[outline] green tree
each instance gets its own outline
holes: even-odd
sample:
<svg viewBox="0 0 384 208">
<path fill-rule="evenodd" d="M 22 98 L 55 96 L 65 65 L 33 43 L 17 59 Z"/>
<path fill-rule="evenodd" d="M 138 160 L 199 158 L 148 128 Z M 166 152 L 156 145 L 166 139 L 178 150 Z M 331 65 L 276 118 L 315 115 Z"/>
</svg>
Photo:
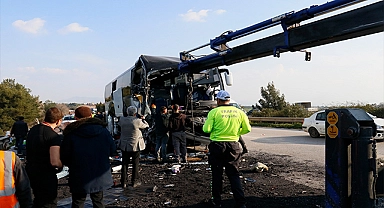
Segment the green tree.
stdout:
<svg viewBox="0 0 384 208">
<path fill-rule="evenodd" d="M 281 110 L 285 107 L 287 106 L 287 101 L 286 103 L 284 94 L 280 95 L 280 91 L 277 89 L 275 87 L 273 82 L 270 83 L 269 82 L 267 88 L 261 87 L 261 93 L 262 99 L 259 100 L 257 106 L 260 110 L 267 108 L 275 110 Z"/>
<path fill-rule="evenodd" d="M 306 117 L 310 115 L 308 111 L 300 105 L 296 104 L 291 104 L 285 101 L 285 97 L 284 94 L 280 95 L 280 91 L 275 87 L 273 82 L 270 82 L 267 87 L 261 87 L 261 93 L 262 99 L 260 99 L 256 105 L 260 111 L 253 111 L 251 116 L 258 117 Z"/>
<path fill-rule="evenodd" d="M 279 111 L 279 113 L 278 117 L 309 117 L 312 113 L 307 111 L 302 105 L 296 104 L 290 104 L 288 103 L 286 107 L 283 109 Z"/>
<path fill-rule="evenodd" d="M 44 107 L 44 111 L 46 112 L 49 108 L 54 107 L 56 107 L 56 103 L 50 100 L 47 100 L 43 103 Z"/>
<path fill-rule="evenodd" d="M 79 106 L 82 104 L 74 103 L 68 103 L 70 104 L 66 104 L 67 106 L 70 110 L 74 110 Z"/>
<path fill-rule="evenodd" d="M 14 79 L 4 79 L 0 84 L 0 135 L 4 135 L 6 131 L 10 130 L 15 120 L 20 116 L 24 116 L 25 120 L 28 124 L 34 123 L 35 119 L 42 117 L 43 109 L 38 96 L 31 95 L 31 90 L 27 88 L 23 85 L 16 83 Z"/>
</svg>

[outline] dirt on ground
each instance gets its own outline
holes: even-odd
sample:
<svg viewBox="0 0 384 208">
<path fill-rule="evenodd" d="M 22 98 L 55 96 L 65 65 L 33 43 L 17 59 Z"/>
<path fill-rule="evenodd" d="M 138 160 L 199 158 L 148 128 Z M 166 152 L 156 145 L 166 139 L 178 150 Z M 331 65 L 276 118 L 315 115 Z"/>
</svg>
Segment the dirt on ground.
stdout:
<svg viewBox="0 0 384 208">
<path fill-rule="evenodd" d="M 247 207 L 266 207 L 270 208 L 281 207 L 292 207 L 299 208 L 324 207 L 325 198 L 324 183 L 324 167 L 316 166 L 309 161 L 306 163 L 301 163 L 295 162 L 288 156 L 275 155 L 263 153 L 256 153 L 252 154 L 248 153 L 243 156 L 240 169 L 242 184 L 247 200 Z M 114 192 L 118 193 L 113 199 L 108 201 L 106 207 L 130 207 L 134 208 L 149 207 L 187 207 L 194 208 L 209 207 L 211 172 L 207 160 L 207 156 L 203 153 L 196 154 L 192 153 L 189 158 L 189 163 L 181 164 L 180 173 L 172 173 L 171 167 L 177 163 L 169 163 L 159 164 L 154 162 L 154 158 L 142 157 L 140 164 L 140 172 L 142 185 L 135 188 L 130 187 L 125 189 L 113 187 L 107 192 Z M 234 206 L 234 201 L 229 182 L 225 175 L 223 185 L 222 204 L 224 208 Z M 69 190 L 67 177 L 59 179 L 59 191 L 58 200 L 62 200 L 71 196 Z M 268 167 L 268 170 L 264 170 L 260 172 L 256 170 L 258 162 L 262 163 Z M 113 176 L 117 186 L 120 181 L 120 173 L 114 173 Z"/>
</svg>

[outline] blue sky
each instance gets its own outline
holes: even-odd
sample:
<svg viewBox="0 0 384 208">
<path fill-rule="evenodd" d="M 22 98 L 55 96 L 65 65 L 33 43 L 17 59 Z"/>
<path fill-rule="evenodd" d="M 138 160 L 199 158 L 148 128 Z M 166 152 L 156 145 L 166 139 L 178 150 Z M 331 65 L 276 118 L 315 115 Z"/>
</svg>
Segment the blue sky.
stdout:
<svg viewBox="0 0 384 208">
<path fill-rule="evenodd" d="M 105 85 L 133 65 L 141 54 L 179 57 L 179 52 L 191 49 L 204 44 L 228 30 L 238 30 L 290 11 L 298 11 L 313 5 L 319 5 L 327 2 L 320 0 L 302 0 L 242 1 L 216 0 L 210 1 L 196 0 L 191 2 L 179 1 L 142 1 L 130 0 L 102 1 L 94 0 L 70 1 L 32 0 L 28 1 L 10 0 L 0 0 L 0 80 L 10 78 L 30 89 L 33 95 L 39 96 L 42 101 L 49 100 L 56 102 L 103 102 L 104 90 Z M 315 106 L 351 103 L 384 103 L 384 34 L 380 33 L 372 35 L 309 49 L 312 53 L 312 61 L 308 62 L 304 61 L 304 53 L 283 53 L 280 58 L 267 57 L 225 67 L 232 71 L 235 86 L 227 88 L 234 100 L 243 105 L 253 105 L 261 98 L 260 89 L 272 81 L 290 103 L 309 101 Z M 232 47 L 274 34 L 282 32 L 281 26 L 272 28 L 228 43 Z M 334 14 L 373 3 L 379 0 L 369 0 L 333 13 Z M 208 54 L 214 51 L 205 49 L 196 53 Z M 313 19 L 312 21 L 326 17 L 325 15 Z"/>
</svg>

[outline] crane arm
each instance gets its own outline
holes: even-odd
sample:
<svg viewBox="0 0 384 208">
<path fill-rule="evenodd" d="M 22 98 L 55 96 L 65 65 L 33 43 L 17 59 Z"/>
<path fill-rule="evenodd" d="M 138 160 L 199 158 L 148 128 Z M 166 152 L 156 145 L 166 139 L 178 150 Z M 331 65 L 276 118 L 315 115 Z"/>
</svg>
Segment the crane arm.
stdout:
<svg viewBox="0 0 384 208">
<path fill-rule="evenodd" d="M 383 31 L 383 19 L 384 21 L 383 0 L 373 4 L 308 24 L 298 27 L 289 30 L 289 35 L 286 30 L 282 33 L 277 34 L 266 38 L 232 48 L 225 49 L 212 54 L 195 59 L 189 54 L 192 51 L 181 52 L 180 55 L 181 62 L 178 67 L 181 72 L 197 72 L 209 68 L 232 64 L 259 58 L 270 55 L 276 55 L 276 50 L 284 47 L 289 50 L 283 50 L 280 52 L 292 51 L 296 51 L 307 48 L 331 43 Z M 308 9 L 302 10 L 287 18 L 288 13 L 283 17 L 281 17 L 280 22 L 284 19 L 285 25 L 293 24 L 315 15 L 327 12 L 333 8 L 349 5 L 359 1 L 333 1 L 339 3 L 331 5 L 329 3 L 319 6 L 314 6 Z M 255 29 L 246 28 L 246 30 L 241 30 L 235 35 L 226 34 L 229 39 L 238 38 L 240 34 L 244 34 Z M 214 45 L 226 43 L 227 38 L 218 38 Z M 259 25 L 257 28 L 262 28 L 266 26 Z"/>
<path fill-rule="evenodd" d="M 222 51 L 230 47 L 227 46 L 222 46 L 228 42 L 245 36 L 283 23 L 283 29 L 290 26 L 320 15 L 357 3 L 364 1 L 365 0 L 336 0 L 320 5 L 315 5 L 297 12 L 289 12 L 275 17 L 256 24 L 234 32 L 230 31 L 214 39 L 210 40 L 210 46 L 212 50 L 218 51 Z"/>
</svg>

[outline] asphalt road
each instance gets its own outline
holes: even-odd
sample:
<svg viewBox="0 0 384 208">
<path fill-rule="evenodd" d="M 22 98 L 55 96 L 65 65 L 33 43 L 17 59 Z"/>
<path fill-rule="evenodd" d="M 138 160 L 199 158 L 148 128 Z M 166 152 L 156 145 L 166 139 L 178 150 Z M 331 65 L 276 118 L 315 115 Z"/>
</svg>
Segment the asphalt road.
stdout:
<svg viewBox="0 0 384 208">
<path fill-rule="evenodd" d="M 319 165 L 325 165 L 325 137 L 315 138 L 311 138 L 307 133 L 300 130 L 279 129 L 273 128 L 267 128 L 253 127 L 251 132 L 243 136 L 243 140 L 244 139 L 250 152 L 251 153 L 256 151 L 270 153 L 280 155 L 288 155 L 292 157 L 292 159 L 301 162 L 312 162 Z M 379 158 L 384 156 L 384 142 L 377 142 L 377 153 Z"/>
</svg>

